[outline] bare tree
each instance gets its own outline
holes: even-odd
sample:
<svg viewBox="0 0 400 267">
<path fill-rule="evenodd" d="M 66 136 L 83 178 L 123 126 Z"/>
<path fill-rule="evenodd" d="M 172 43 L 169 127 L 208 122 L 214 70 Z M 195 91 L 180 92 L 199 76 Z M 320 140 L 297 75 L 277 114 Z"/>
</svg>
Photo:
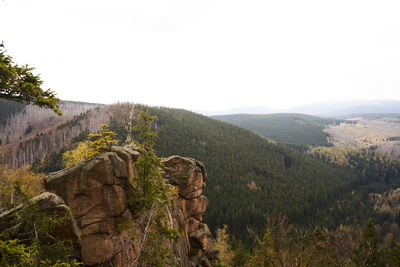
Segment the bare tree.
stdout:
<svg viewBox="0 0 400 267">
<path fill-rule="evenodd" d="M 126 135 L 125 143 L 128 144 L 132 142 L 133 121 L 134 121 L 137 116 L 137 114 L 135 111 L 135 107 L 133 103 L 125 102 L 117 102 L 117 103 L 113 105 L 110 107 L 110 111 L 112 115 L 112 119 L 115 124 L 123 130 Z"/>
</svg>

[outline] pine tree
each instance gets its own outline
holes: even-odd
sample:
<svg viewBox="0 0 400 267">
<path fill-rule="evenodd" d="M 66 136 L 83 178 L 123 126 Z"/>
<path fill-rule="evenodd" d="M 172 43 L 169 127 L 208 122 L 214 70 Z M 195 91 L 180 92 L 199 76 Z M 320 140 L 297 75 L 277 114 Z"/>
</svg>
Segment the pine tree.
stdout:
<svg viewBox="0 0 400 267">
<path fill-rule="evenodd" d="M 133 129 L 138 132 L 138 141 L 136 141 L 136 145 L 142 153 L 139 159 L 134 163 L 137 171 L 137 177 L 133 177 L 133 182 L 136 186 L 137 190 L 130 200 L 131 205 L 135 206 L 139 217 L 135 222 L 132 222 L 133 227 L 137 227 L 143 231 L 143 237 L 139 240 L 140 246 L 140 252 L 134 260 L 131 266 L 170 266 L 176 263 L 172 250 L 166 247 L 163 243 L 178 236 L 178 231 L 168 226 L 167 213 L 171 205 L 171 201 L 177 194 L 176 188 L 166 183 L 162 176 L 162 172 L 163 166 L 160 159 L 156 155 L 153 148 L 154 144 L 154 139 L 158 134 L 150 128 L 156 117 L 149 115 L 147 107 L 143 107 L 138 118 L 137 124 Z"/>
<path fill-rule="evenodd" d="M 96 134 L 89 134 L 89 136 L 92 140 L 89 145 L 90 147 L 89 157 L 91 157 L 107 152 L 111 150 L 112 145 L 117 144 L 118 144 L 119 141 L 115 139 L 115 135 L 116 135 L 114 132 L 109 130 L 107 124 L 102 124 L 101 127 L 100 132 Z"/>
<path fill-rule="evenodd" d="M 81 266 L 75 259 L 71 259 L 73 247 L 70 241 L 62 241 L 51 235 L 56 226 L 65 224 L 68 219 L 68 215 L 60 216 L 56 213 L 50 214 L 40 210 L 39 204 L 35 201 L 31 200 L 22 189 L 20 183 L 16 182 L 14 186 L 15 191 L 19 198 L 23 200 L 23 205 L 17 207 L 12 216 L 9 227 L 0 233 L 0 265 L 8 267 L 15 266 L 25 266 L 29 267 L 44 266 L 74 267 Z"/>
<path fill-rule="evenodd" d="M 362 234 L 359 239 L 356 247 L 353 252 L 352 259 L 354 263 L 358 266 L 380 266 L 382 258 L 382 251 L 379 250 L 378 245 L 378 237 L 376 232 L 375 227 L 371 218 L 370 217 L 365 224 L 363 229 Z"/>
<path fill-rule="evenodd" d="M 2 43 L 0 46 L 0 98 L 13 101 L 36 105 L 40 107 L 46 107 L 51 109 L 59 115 L 63 115 L 58 105 L 60 101 L 56 96 L 54 92 L 49 89 L 44 91 L 41 87 L 43 83 L 39 76 L 32 73 L 33 68 L 32 68 L 27 65 L 20 66 L 14 63 L 12 57 L 7 54 Z"/>
<path fill-rule="evenodd" d="M 90 156 L 90 142 L 88 141 L 84 141 L 78 143 L 76 148 L 73 150 L 64 152 L 62 156 L 62 160 L 64 164 L 66 167 L 70 167 L 76 164 L 77 163 L 89 158 Z"/>
<path fill-rule="evenodd" d="M 219 251 L 219 266 L 224 267 L 228 267 L 233 266 L 233 262 L 234 256 L 235 256 L 229 243 L 229 236 L 227 230 L 227 225 L 224 225 L 222 229 L 217 229 L 216 243 L 215 245 L 216 247 Z"/>
<path fill-rule="evenodd" d="M 111 150 L 112 145 L 117 144 L 119 141 L 115 139 L 115 133 L 109 130 L 107 124 L 102 124 L 101 128 L 99 133 L 95 134 L 88 134 L 92 141 L 84 141 L 80 142 L 74 150 L 64 152 L 62 158 L 64 163 L 66 167 L 70 167 L 82 161 L 87 159 L 109 151 Z"/>
</svg>

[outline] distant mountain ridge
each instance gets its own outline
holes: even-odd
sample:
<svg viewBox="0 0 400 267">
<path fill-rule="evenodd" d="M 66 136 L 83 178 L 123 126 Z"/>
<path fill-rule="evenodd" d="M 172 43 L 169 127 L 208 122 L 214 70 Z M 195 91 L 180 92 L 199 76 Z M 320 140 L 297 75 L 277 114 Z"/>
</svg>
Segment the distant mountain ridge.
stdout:
<svg viewBox="0 0 400 267">
<path fill-rule="evenodd" d="M 206 111 L 202 110 L 193 110 L 194 112 L 209 116 L 227 115 L 234 114 L 266 114 L 275 113 L 279 112 L 279 110 L 263 106 L 250 106 L 248 107 L 242 107 L 225 110 Z"/>
<path fill-rule="evenodd" d="M 356 114 L 362 114 L 393 113 L 400 113 L 400 101 L 396 100 L 375 100 L 371 101 L 353 101 L 324 103 L 318 104 L 313 104 L 296 107 L 287 111 L 309 114 L 324 117 L 341 117 Z"/>
<path fill-rule="evenodd" d="M 204 111 L 196 111 L 199 113 L 210 116 L 238 114 L 262 114 L 285 113 L 297 113 L 310 115 L 324 117 L 332 117 L 336 118 L 354 114 L 396 113 L 400 113 L 400 100 L 372 100 L 370 101 L 340 101 L 311 103 L 311 104 L 297 106 L 289 109 L 274 109 L 267 107 L 260 106 L 250 107 L 242 107 L 233 109 L 210 112 Z"/>
</svg>

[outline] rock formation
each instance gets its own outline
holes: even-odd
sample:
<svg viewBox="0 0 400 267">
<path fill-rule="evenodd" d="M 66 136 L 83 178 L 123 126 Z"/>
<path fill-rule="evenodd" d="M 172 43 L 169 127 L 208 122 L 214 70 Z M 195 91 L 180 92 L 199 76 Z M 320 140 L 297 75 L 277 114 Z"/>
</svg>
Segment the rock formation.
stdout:
<svg viewBox="0 0 400 267">
<path fill-rule="evenodd" d="M 72 215 L 69 207 L 65 205 L 64 201 L 58 196 L 52 193 L 44 192 L 39 195 L 31 199 L 31 201 L 37 203 L 40 211 L 53 216 L 55 212 L 59 217 L 67 217 L 66 222 L 62 225 L 57 226 L 53 231 L 52 235 L 57 237 L 62 240 L 70 240 L 75 248 L 80 248 L 81 244 L 81 239 L 80 232 L 75 220 Z M 0 233 L 8 228 L 9 228 L 12 219 L 14 219 L 14 213 L 20 211 L 26 207 L 21 204 L 13 209 L 4 212 L 0 214 Z M 13 238 L 24 239 L 19 236 L 19 231 L 16 231 L 16 235 L 11 237 Z M 76 257 L 80 258 L 80 250 L 75 252 Z M 20 227 L 24 227 L 21 224 Z"/>
<path fill-rule="evenodd" d="M 81 258 L 85 266 L 127 266 L 141 250 L 136 237 L 132 238 L 121 232 L 119 226 L 126 221 L 135 217 L 135 210 L 128 202 L 136 188 L 131 182 L 130 178 L 136 175 L 134 163 L 140 154 L 133 146 L 113 147 L 111 152 L 105 153 L 71 167 L 49 175 L 45 181 L 45 187 L 48 192 L 41 195 L 40 199 L 46 199 L 47 207 L 58 209 L 68 207 L 72 215 L 69 224 L 65 225 L 63 229 L 56 229 L 59 237 L 72 240 L 80 250 Z M 177 261 L 177 265 L 182 267 L 211 266 L 211 262 L 216 259 L 218 252 L 213 246 L 213 241 L 207 226 L 202 221 L 202 217 L 207 208 L 208 200 L 202 193 L 207 177 L 204 165 L 195 159 L 173 156 L 163 160 L 165 167 L 164 178 L 177 187 L 180 196 L 172 202 L 171 208 L 167 208 L 168 224 L 176 229 L 180 229 L 184 233 L 175 240 L 168 241 L 165 246 L 172 248 Z M 135 237 L 143 235 L 141 229 L 136 229 Z M 5 221 L 6 215 L 1 221 Z"/>
</svg>

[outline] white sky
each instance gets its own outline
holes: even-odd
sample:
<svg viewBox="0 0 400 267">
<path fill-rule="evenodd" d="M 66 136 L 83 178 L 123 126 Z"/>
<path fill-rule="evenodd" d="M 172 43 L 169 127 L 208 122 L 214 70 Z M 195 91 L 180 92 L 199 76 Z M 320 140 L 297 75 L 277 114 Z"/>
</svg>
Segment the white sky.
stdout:
<svg viewBox="0 0 400 267">
<path fill-rule="evenodd" d="M 245 106 L 266 106 L 276 108 L 287 108 L 320 100 L 377 99 L 400 99 L 400 1 L 336 0 L 294 1 L 216 0 L 106 0 L 66 0 L 2 0 L 0 4 L 0 38 L 17 63 L 26 63 L 35 67 L 45 82 L 44 86 L 52 88 L 61 99 L 104 103 L 124 101 L 199 110 L 219 110 Z"/>
</svg>

